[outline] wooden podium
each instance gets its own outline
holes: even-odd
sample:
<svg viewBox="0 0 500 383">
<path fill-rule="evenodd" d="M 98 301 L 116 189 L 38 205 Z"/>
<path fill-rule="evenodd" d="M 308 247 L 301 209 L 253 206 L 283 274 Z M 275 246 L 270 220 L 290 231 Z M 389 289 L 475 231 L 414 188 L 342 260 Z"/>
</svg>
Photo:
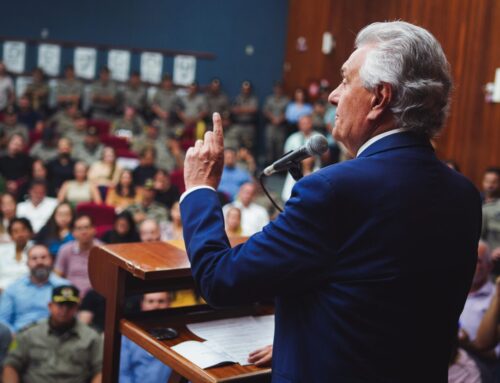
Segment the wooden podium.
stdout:
<svg viewBox="0 0 500 383">
<path fill-rule="evenodd" d="M 93 288 L 106 299 L 105 334 L 104 342 L 103 383 L 117 383 L 118 379 L 121 341 L 121 334 L 126 336 L 160 360 L 172 368 L 173 372 L 169 382 L 180 382 L 189 380 L 194 383 L 203 382 L 270 382 L 270 369 L 234 364 L 204 369 L 198 367 L 172 350 L 171 347 L 186 340 L 200 340 L 186 328 L 185 324 L 197 322 L 248 315 L 270 314 L 273 308 L 259 305 L 242 307 L 225 310 L 215 310 L 207 305 L 200 305 L 147 312 L 124 317 L 124 303 L 127 296 L 151 292 L 176 290 L 194 287 L 189 260 L 181 245 L 162 242 L 140 243 L 108 245 L 93 248 L 90 253 L 89 264 L 89 275 Z M 149 334 L 148 330 L 161 327 L 172 327 L 178 331 L 179 336 L 171 340 L 158 340 Z M 232 245 L 243 242 L 245 239 L 236 239 Z"/>
</svg>

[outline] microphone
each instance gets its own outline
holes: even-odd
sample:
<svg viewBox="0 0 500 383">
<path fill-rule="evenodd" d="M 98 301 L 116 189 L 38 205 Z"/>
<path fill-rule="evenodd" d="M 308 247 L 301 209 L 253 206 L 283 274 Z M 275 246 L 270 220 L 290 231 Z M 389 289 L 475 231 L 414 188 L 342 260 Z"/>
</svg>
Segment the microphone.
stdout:
<svg viewBox="0 0 500 383">
<path fill-rule="evenodd" d="M 289 152 L 264 169 L 263 174 L 267 176 L 281 171 L 286 170 L 301 161 L 311 156 L 324 154 L 328 148 L 328 143 L 326 138 L 319 134 L 315 134 L 304 145 L 294 150 Z"/>
</svg>

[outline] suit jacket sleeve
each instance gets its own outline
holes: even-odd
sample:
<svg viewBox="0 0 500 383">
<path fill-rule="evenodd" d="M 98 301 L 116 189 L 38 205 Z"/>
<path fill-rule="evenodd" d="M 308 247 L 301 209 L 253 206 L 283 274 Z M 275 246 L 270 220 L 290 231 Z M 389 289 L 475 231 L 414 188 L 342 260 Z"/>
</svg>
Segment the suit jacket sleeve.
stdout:
<svg viewBox="0 0 500 383">
<path fill-rule="evenodd" d="M 297 183 L 283 213 L 260 232 L 254 235 L 244 244 L 231 248 L 224 229 L 224 221 L 221 208 L 216 193 L 207 189 L 201 189 L 189 194 L 180 205 L 184 228 L 184 236 L 194 278 L 203 296 L 211 305 L 216 306 L 246 303 L 273 296 L 287 294 L 321 283 L 326 274 L 326 263 L 332 262 L 331 227 L 334 198 L 332 188 L 329 182 L 320 175 L 314 174 L 304 178 Z"/>
</svg>

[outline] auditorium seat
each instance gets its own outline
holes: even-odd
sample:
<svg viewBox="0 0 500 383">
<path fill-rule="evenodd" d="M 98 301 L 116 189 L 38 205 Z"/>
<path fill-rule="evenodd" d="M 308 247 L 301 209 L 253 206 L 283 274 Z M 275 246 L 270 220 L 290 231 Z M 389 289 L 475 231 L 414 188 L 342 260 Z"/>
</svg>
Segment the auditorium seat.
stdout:
<svg viewBox="0 0 500 383">
<path fill-rule="evenodd" d="M 173 170 L 170 174 L 171 183 L 176 186 L 181 194 L 185 191 L 184 177 L 183 173 L 183 169 L 176 169 L 178 170 Z"/>
<path fill-rule="evenodd" d="M 103 120 L 93 119 L 91 119 L 87 121 L 87 126 L 94 126 L 97 130 L 100 137 L 108 136 L 111 128 L 111 124 L 109 121 Z"/>
</svg>

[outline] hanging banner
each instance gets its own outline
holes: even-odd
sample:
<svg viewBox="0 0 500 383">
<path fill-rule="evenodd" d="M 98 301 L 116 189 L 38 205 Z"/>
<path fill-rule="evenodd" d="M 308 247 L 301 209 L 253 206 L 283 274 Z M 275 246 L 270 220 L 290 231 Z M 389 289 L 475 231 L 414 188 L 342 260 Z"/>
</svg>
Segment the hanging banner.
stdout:
<svg viewBox="0 0 500 383">
<path fill-rule="evenodd" d="M 74 62 L 75 74 L 77 77 L 90 80 L 95 78 L 96 70 L 97 53 L 96 49 L 92 48 L 82 47 L 77 47 L 74 51 Z"/>
<path fill-rule="evenodd" d="M 162 71 L 163 63 L 163 56 L 159 53 L 145 52 L 141 54 L 141 65 L 140 63 L 141 81 L 148 82 L 157 84 L 161 82 Z"/>
<path fill-rule="evenodd" d="M 129 77 L 131 55 L 129 51 L 121 50 L 110 50 L 108 53 L 108 66 L 111 72 L 112 79 L 119 81 L 127 81 Z"/>
<path fill-rule="evenodd" d="M 61 49 L 60 45 L 50 44 L 40 44 L 38 48 L 38 67 L 42 68 L 46 75 L 53 76 L 58 76 L 60 71 Z"/>
<path fill-rule="evenodd" d="M 3 61 L 8 71 L 15 73 L 20 73 L 24 72 L 25 68 L 26 47 L 26 43 L 22 42 L 12 41 L 6 41 L 3 45 Z"/>
<path fill-rule="evenodd" d="M 179 55 L 174 57 L 173 82 L 177 85 L 187 85 L 191 84 L 195 81 L 196 69 L 196 57 L 190 56 Z"/>
</svg>

